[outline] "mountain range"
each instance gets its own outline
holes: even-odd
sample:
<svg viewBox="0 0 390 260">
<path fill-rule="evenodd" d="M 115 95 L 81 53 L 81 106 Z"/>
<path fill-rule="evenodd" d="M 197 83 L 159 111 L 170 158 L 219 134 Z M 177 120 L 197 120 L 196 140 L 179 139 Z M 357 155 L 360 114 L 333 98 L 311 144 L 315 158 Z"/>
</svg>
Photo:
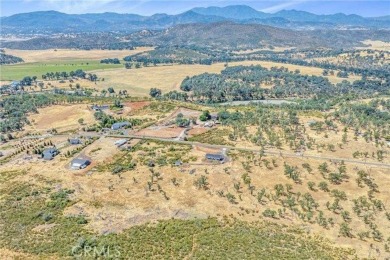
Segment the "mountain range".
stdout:
<svg viewBox="0 0 390 260">
<path fill-rule="evenodd" d="M 149 16 L 143 16 L 135 14 L 101 13 L 75 14 L 67 14 L 55 11 L 43 11 L 17 14 L 7 17 L 1 17 L 0 20 L 2 33 L 67 33 L 90 32 L 131 32 L 146 29 L 151 30 L 158 29 L 163 29 L 182 24 L 199 23 L 204 24 L 227 21 L 245 24 L 260 24 L 283 28 L 303 30 L 322 29 L 358 29 L 371 28 L 390 29 L 390 16 L 374 17 L 369 18 L 356 15 L 348 15 L 340 13 L 331 15 L 318 15 L 308 12 L 293 10 L 284 10 L 274 13 L 266 13 L 258 11 L 248 6 L 242 5 L 234 5 L 236 6 L 218 7 L 195 8 L 183 13 L 175 15 L 161 14 L 156 14 Z"/>
</svg>

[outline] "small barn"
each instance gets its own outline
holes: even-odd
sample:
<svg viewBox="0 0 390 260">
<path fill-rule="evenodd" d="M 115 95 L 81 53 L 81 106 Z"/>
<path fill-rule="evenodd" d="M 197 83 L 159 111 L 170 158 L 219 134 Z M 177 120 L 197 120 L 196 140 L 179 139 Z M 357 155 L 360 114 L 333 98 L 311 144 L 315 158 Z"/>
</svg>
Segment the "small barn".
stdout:
<svg viewBox="0 0 390 260">
<path fill-rule="evenodd" d="M 91 164 L 91 161 L 87 159 L 80 158 L 76 158 L 72 160 L 71 165 L 70 164 L 71 169 L 75 170 L 87 168 L 86 167 Z"/>
<path fill-rule="evenodd" d="M 210 153 L 206 154 L 206 159 L 216 161 L 224 161 L 225 157 L 223 155 L 219 154 L 208 154 Z"/>
<path fill-rule="evenodd" d="M 112 130 L 118 130 L 126 126 L 130 126 L 130 123 L 128 122 L 117 122 L 119 123 L 114 123 L 111 127 Z"/>
<path fill-rule="evenodd" d="M 69 139 L 69 144 L 73 145 L 77 145 L 82 143 L 81 140 L 77 138 L 72 138 L 74 139 Z"/>
<path fill-rule="evenodd" d="M 115 144 L 117 147 L 120 147 L 127 143 L 127 139 L 123 139 L 115 141 L 114 145 Z"/>
</svg>

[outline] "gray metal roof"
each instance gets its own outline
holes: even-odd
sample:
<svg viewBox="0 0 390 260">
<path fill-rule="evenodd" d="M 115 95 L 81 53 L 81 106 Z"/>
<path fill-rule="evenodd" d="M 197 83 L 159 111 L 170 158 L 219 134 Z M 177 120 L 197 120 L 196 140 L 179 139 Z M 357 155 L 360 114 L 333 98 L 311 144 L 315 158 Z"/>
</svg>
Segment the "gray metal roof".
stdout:
<svg viewBox="0 0 390 260">
<path fill-rule="evenodd" d="M 208 159 L 215 160 L 219 160 L 221 161 L 225 159 L 225 157 L 223 155 L 219 154 L 206 154 L 206 158 Z"/>
<path fill-rule="evenodd" d="M 88 163 L 90 163 L 90 160 L 86 159 L 78 158 L 74 158 L 76 159 L 73 159 L 71 163 L 72 165 L 74 164 L 78 164 L 82 165 Z"/>
<path fill-rule="evenodd" d="M 130 125 L 130 123 L 128 122 L 120 122 L 116 123 L 112 124 L 112 125 L 111 129 L 115 130 L 123 127 L 126 126 Z"/>
<path fill-rule="evenodd" d="M 59 152 L 58 151 L 56 148 L 48 148 L 46 149 L 41 153 L 44 155 L 53 155 Z"/>
</svg>

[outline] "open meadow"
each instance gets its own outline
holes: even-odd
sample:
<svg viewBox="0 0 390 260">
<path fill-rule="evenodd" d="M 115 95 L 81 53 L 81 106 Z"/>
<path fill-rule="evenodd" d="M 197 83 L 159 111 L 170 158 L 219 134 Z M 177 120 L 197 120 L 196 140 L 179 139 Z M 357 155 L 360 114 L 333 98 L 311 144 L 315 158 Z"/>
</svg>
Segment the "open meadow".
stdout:
<svg viewBox="0 0 390 260">
<path fill-rule="evenodd" d="M 21 50 L 5 49 L 6 53 L 22 58 L 24 63 L 0 66 L 0 81 L 19 80 L 26 76 L 37 76 L 40 80 L 42 75 L 48 72 L 68 72 L 80 69 L 87 71 L 96 70 L 98 69 L 103 70 L 111 68 L 120 68 L 124 66 L 121 64 L 108 64 L 100 63 L 100 60 L 108 58 L 122 58 L 128 55 L 139 53 L 153 49 L 153 48 L 143 47 L 133 50 L 81 50 L 65 49 L 33 50 Z"/>
<path fill-rule="evenodd" d="M 204 73 L 220 73 L 225 67 L 225 63 L 215 63 L 211 65 L 178 65 L 180 64 L 143 67 L 136 69 L 125 69 L 123 64 L 101 64 L 100 60 L 106 58 L 117 58 L 121 59 L 127 55 L 133 54 L 150 50 L 147 46 L 133 50 L 93 50 L 89 51 L 81 50 L 35 50 L 31 51 L 17 50 L 7 50 L 7 53 L 15 55 L 24 59 L 25 63 L 10 65 L 4 65 L 0 66 L 0 80 L 6 83 L 12 80 L 19 80 L 26 76 L 37 76 L 40 80 L 42 75 L 48 72 L 60 72 L 64 71 L 69 72 L 73 70 L 81 69 L 87 72 L 96 74 L 101 80 L 96 83 L 86 81 L 82 83 L 82 86 L 91 88 L 104 89 L 111 87 L 122 90 L 127 90 L 133 96 L 148 96 L 150 88 L 156 87 L 165 92 L 179 89 L 181 82 L 188 76 L 192 76 Z M 291 71 L 300 70 L 300 74 L 307 75 L 322 76 L 323 69 L 320 68 L 266 61 L 244 61 L 242 62 L 231 62 L 228 66 L 247 65 L 260 65 L 267 68 L 276 67 L 283 67 L 287 68 Z M 333 83 L 339 83 L 345 79 L 330 74 L 327 78 Z M 68 87 L 69 83 L 64 83 L 54 82 L 54 85 L 61 88 Z M 359 76 L 350 75 L 346 80 L 350 81 L 359 80 Z"/>
<path fill-rule="evenodd" d="M 98 81 L 96 84 L 92 82 L 85 82 L 81 85 L 88 87 L 99 89 L 106 89 L 109 87 L 113 87 L 118 90 L 126 90 L 132 96 L 148 96 L 150 88 L 158 88 L 165 92 L 179 90 L 181 82 L 188 76 L 193 76 L 204 73 L 220 73 L 225 67 L 225 63 L 217 63 L 210 65 L 168 65 L 145 67 L 137 69 L 113 68 L 109 69 L 90 71 L 95 74 L 100 78 L 104 78 L 104 81 Z M 302 75 L 310 75 L 321 76 L 323 69 L 319 68 L 272 62 L 262 61 L 245 61 L 243 62 L 231 62 L 228 66 L 249 65 L 260 65 L 267 68 L 276 67 L 285 67 L 292 71 L 299 69 Z M 332 83 L 338 83 L 344 80 L 335 76 L 326 76 Z M 350 76 L 347 80 L 352 81 L 360 79 L 358 76 Z M 63 87 L 68 87 L 66 83 L 62 84 L 54 84 Z"/>
</svg>

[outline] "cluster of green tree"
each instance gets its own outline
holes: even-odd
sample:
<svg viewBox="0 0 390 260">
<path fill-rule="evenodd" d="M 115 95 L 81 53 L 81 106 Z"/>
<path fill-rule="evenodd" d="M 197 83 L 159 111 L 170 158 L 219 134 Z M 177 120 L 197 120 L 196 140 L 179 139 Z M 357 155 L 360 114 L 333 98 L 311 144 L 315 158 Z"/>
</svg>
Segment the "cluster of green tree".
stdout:
<svg viewBox="0 0 390 260">
<path fill-rule="evenodd" d="M 228 136 L 229 140 L 233 141 L 242 138 L 262 147 L 269 146 L 280 148 L 284 144 L 289 145 L 292 149 L 299 150 L 305 146 L 310 147 L 314 145 L 313 141 L 303 135 L 305 131 L 304 126 L 301 125 L 299 120 L 297 111 L 290 109 L 282 109 L 266 108 L 258 106 L 250 111 L 240 112 L 241 111 L 230 112 L 227 110 L 223 110 L 218 113 L 219 120 L 222 124 L 231 126 L 233 130 Z M 248 134 L 247 126 L 257 126 L 257 132 L 253 134 Z M 277 131 L 274 129 L 280 129 Z"/>
<path fill-rule="evenodd" d="M 24 94 L 22 95 L 13 95 L 0 100 L 0 132 L 5 133 L 21 130 L 25 124 L 29 124 L 30 123 L 27 117 L 27 113 L 36 113 L 39 111 L 36 109 L 43 107 L 53 104 L 55 101 L 47 95 L 40 95 L 42 94 L 32 95 Z"/>
<path fill-rule="evenodd" d="M 282 52 L 266 51 L 265 50 L 244 54 L 231 51 L 223 51 L 215 49 L 191 45 L 183 46 L 169 46 L 159 47 L 152 51 L 145 53 L 128 56 L 123 59 L 127 61 L 142 63 L 145 67 L 149 64 L 170 64 L 174 63 L 183 64 L 205 64 L 209 65 L 218 62 L 231 62 L 248 60 L 259 61 L 272 61 L 282 63 L 322 68 L 326 70 L 330 70 L 338 72 L 340 77 L 348 77 L 348 74 L 363 75 L 361 76 L 382 79 L 390 77 L 389 66 L 385 59 L 387 52 L 380 52 L 376 55 L 364 56 L 358 54 L 353 51 L 346 51 L 342 49 L 333 50 L 321 49 L 291 50 L 287 50 Z M 343 62 L 332 62 L 328 60 L 319 61 L 314 59 L 320 57 L 334 57 L 346 53 L 351 57 Z"/>
<path fill-rule="evenodd" d="M 105 59 L 103 59 L 99 62 L 101 63 L 110 64 L 120 64 L 120 60 L 117 58 L 109 58 Z"/>
<path fill-rule="evenodd" d="M 299 75 L 299 71 L 292 72 L 285 68 L 278 68 L 274 67 L 269 70 L 260 66 L 236 66 L 226 68 L 219 74 L 212 74 L 206 73 L 192 77 L 186 77 L 183 81 L 180 87 L 184 92 L 191 92 L 191 97 L 197 99 L 198 101 L 211 103 L 238 100 L 248 100 L 263 99 L 267 97 L 285 98 L 292 97 L 306 98 L 321 97 L 331 97 L 337 95 L 353 94 L 360 95 L 370 95 L 377 92 L 386 94 L 389 90 L 389 81 L 371 80 L 362 80 L 351 83 L 347 81 L 334 85 L 326 78 L 318 76 Z M 170 93 L 167 97 L 171 96 L 176 97 Z M 264 89 L 263 86 L 270 86 Z"/>
<path fill-rule="evenodd" d="M 136 62 L 134 63 L 130 62 L 126 62 L 125 64 L 125 68 L 127 69 L 131 69 L 133 66 L 134 64 L 134 68 L 139 69 L 137 68 L 141 68 L 141 66 L 142 66 L 140 62 Z M 147 63 L 143 63 L 143 66 L 146 67 L 149 65 Z"/>
<path fill-rule="evenodd" d="M 342 104 L 339 109 L 332 113 L 332 116 L 337 120 L 349 127 L 355 129 L 355 136 L 361 135 L 365 138 L 367 142 L 372 141 L 378 142 L 383 137 L 390 136 L 390 109 L 389 111 L 390 104 L 390 100 L 380 100 L 376 99 L 368 103 L 356 103 L 352 104 L 350 103 Z"/>
<path fill-rule="evenodd" d="M 372 69 L 388 69 L 390 65 L 387 61 L 386 56 L 390 54 L 389 51 L 372 50 L 372 49 L 361 50 L 327 49 L 302 49 L 300 50 L 287 50 L 278 55 L 282 55 L 286 58 L 292 59 L 296 59 L 299 57 L 309 61 L 316 58 L 333 58 L 331 59 L 325 59 L 330 63 L 342 66 L 359 68 Z M 364 55 L 361 54 L 364 52 Z"/>
<path fill-rule="evenodd" d="M 22 58 L 11 55 L 6 54 L 1 52 L 0 55 L 0 65 L 8 64 L 12 64 L 24 62 L 24 60 Z"/>
<path fill-rule="evenodd" d="M 45 74 L 42 75 L 42 79 L 47 80 L 53 80 L 66 79 L 76 77 L 85 79 L 89 79 L 91 81 L 95 81 L 98 79 L 96 75 L 96 74 L 87 73 L 81 69 L 77 69 L 76 71 L 71 71 L 68 73 L 64 71 L 65 72 L 49 72 Z"/>
<path fill-rule="evenodd" d="M 74 49 L 91 50 L 95 49 L 110 50 L 131 50 L 135 49 L 135 46 L 140 46 L 135 42 L 123 41 L 119 39 L 121 35 L 112 32 L 108 33 L 101 33 L 97 32 L 93 33 L 79 33 L 62 35 L 61 37 L 45 36 L 40 36 L 24 41 L 3 42 L 2 47 L 6 48 L 15 49 L 31 50 L 44 49 Z"/>
<path fill-rule="evenodd" d="M 116 118 L 101 111 L 96 111 L 98 112 L 95 112 L 94 116 L 100 123 L 99 127 L 102 128 L 109 128 L 113 125 L 112 124 L 119 122 L 125 122 L 123 121 L 129 122 L 131 126 L 136 126 L 141 124 L 144 122 L 140 119 L 132 118 L 125 118 L 119 117 L 121 118 Z"/>
<path fill-rule="evenodd" d="M 187 117 L 186 119 L 182 113 L 179 113 L 176 117 L 175 122 L 177 126 L 182 127 L 186 127 L 190 125 L 190 121 Z"/>
<path fill-rule="evenodd" d="M 298 52 L 287 51 L 279 53 L 268 51 L 263 51 L 254 53 L 232 57 L 232 60 L 260 60 L 277 62 L 282 63 L 299 65 L 303 66 L 316 67 L 322 68 L 328 70 L 341 71 L 345 73 L 360 75 L 364 77 L 372 77 L 381 79 L 390 78 L 390 73 L 388 67 L 366 66 L 353 66 L 349 63 L 336 64 L 328 61 L 329 60 L 319 61 L 312 59 L 306 60 L 298 57 L 300 53 Z"/>
</svg>

